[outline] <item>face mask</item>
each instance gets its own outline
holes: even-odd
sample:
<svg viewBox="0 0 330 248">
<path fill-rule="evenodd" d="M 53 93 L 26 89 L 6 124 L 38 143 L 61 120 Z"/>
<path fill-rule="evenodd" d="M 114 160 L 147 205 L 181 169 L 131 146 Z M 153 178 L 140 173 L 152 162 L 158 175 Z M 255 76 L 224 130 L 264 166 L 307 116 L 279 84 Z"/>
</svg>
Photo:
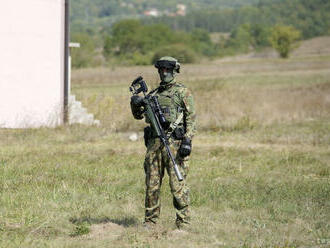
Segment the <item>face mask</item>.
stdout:
<svg viewBox="0 0 330 248">
<path fill-rule="evenodd" d="M 173 72 L 164 72 L 160 71 L 159 73 L 161 81 L 165 83 L 170 83 L 174 78 Z"/>
</svg>

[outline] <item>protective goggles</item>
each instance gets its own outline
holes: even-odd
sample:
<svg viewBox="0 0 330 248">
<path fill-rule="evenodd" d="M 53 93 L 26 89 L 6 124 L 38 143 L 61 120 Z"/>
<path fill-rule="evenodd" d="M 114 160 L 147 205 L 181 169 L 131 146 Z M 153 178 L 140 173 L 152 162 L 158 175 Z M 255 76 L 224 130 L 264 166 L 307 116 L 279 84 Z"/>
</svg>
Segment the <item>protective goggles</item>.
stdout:
<svg viewBox="0 0 330 248">
<path fill-rule="evenodd" d="M 158 69 L 162 68 L 171 69 L 175 69 L 176 67 L 176 63 L 175 61 L 159 60 L 161 61 L 157 61 L 155 64 L 155 67 Z"/>
</svg>

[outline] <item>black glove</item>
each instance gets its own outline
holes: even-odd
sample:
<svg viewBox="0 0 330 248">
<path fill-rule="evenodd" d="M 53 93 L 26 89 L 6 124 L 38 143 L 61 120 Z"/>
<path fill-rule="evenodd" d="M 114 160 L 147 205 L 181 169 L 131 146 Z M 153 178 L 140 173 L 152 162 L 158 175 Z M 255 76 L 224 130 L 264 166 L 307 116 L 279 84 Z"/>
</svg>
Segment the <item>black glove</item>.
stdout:
<svg viewBox="0 0 330 248">
<path fill-rule="evenodd" d="M 140 96 L 136 95 L 133 95 L 131 98 L 131 105 L 132 105 L 137 108 L 140 107 L 144 106 L 143 105 L 143 100 L 144 98 Z"/>
<path fill-rule="evenodd" d="M 192 144 L 191 139 L 190 139 L 186 137 L 184 138 L 183 138 L 180 146 L 179 151 L 180 156 L 184 158 L 185 157 L 189 156 L 191 153 L 192 148 Z"/>
<path fill-rule="evenodd" d="M 143 107 L 144 101 L 143 103 L 144 98 L 137 95 L 135 95 L 131 97 L 131 103 L 130 101 L 131 109 L 132 113 L 135 119 L 141 119 L 143 118 L 143 114 L 144 110 Z"/>
</svg>

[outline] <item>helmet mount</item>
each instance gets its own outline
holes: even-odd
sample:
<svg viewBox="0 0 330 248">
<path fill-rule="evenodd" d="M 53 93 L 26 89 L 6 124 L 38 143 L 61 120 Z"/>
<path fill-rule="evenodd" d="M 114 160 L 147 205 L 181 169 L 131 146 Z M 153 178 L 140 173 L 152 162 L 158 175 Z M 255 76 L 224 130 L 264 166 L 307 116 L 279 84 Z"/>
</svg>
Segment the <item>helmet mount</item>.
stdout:
<svg viewBox="0 0 330 248">
<path fill-rule="evenodd" d="M 156 61 L 155 65 L 154 65 L 157 69 L 164 68 L 172 70 L 178 73 L 180 72 L 180 63 L 174 58 L 169 56 L 165 56 Z"/>
</svg>

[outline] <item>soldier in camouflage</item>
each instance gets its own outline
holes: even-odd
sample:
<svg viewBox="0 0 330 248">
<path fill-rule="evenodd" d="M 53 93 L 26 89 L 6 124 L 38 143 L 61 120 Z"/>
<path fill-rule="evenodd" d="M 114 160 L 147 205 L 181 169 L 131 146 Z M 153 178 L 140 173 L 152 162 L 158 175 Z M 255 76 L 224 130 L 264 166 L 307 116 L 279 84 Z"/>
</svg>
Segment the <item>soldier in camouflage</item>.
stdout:
<svg viewBox="0 0 330 248">
<path fill-rule="evenodd" d="M 180 65 L 176 59 L 171 57 L 166 56 L 159 59 L 155 64 L 161 79 L 160 86 L 150 93 L 158 97 L 158 100 L 165 117 L 168 124 L 164 129 L 167 133 L 172 132 L 170 136 L 170 148 L 179 167 L 179 169 L 184 178 L 184 181 L 179 181 L 175 174 L 174 167 L 166 151 L 159 138 L 156 137 L 153 131 L 150 127 L 145 128 L 145 142 L 147 149 L 144 164 L 144 168 L 146 176 L 145 219 L 145 224 L 156 224 L 160 214 L 160 190 L 165 169 L 169 176 L 169 181 L 171 192 L 173 196 L 173 204 L 176 210 L 176 224 L 179 229 L 190 223 L 189 202 L 189 189 L 186 180 L 189 168 L 188 162 L 192 147 L 191 142 L 196 130 L 196 118 L 193 97 L 190 91 L 183 84 L 177 83 L 175 79 L 176 73 L 180 73 Z M 143 119 L 143 112 L 140 107 L 137 107 L 131 102 L 133 116 L 137 119 Z"/>
</svg>

